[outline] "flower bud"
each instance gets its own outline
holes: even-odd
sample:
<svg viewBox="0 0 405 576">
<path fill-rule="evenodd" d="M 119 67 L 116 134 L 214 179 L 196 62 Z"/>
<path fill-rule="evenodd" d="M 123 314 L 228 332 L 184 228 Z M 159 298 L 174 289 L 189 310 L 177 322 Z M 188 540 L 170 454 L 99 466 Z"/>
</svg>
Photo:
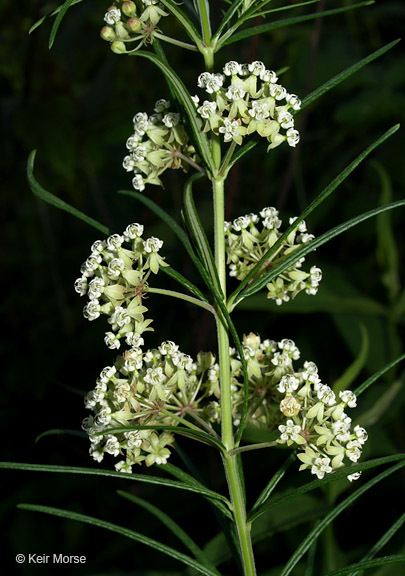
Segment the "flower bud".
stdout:
<svg viewBox="0 0 405 576">
<path fill-rule="evenodd" d="M 142 27 L 142 24 L 139 18 L 133 17 L 128 20 L 126 24 L 127 28 L 130 32 L 136 33 L 139 32 Z"/>
<path fill-rule="evenodd" d="M 301 406 L 300 404 L 294 397 L 290 396 L 286 396 L 280 403 L 280 410 L 285 416 L 290 417 L 297 415 L 299 413 Z"/>
<path fill-rule="evenodd" d="M 120 41 L 114 41 L 111 45 L 111 49 L 114 53 L 118 54 L 122 54 L 126 53 L 126 48 L 124 42 Z"/>
<path fill-rule="evenodd" d="M 121 5 L 121 10 L 126 16 L 130 18 L 136 14 L 136 6 L 134 2 L 132 1 L 126 1 Z"/>
<path fill-rule="evenodd" d="M 101 29 L 100 34 L 101 38 L 109 42 L 113 42 L 116 38 L 116 35 L 112 27 L 108 26 L 105 26 Z"/>
</svg>

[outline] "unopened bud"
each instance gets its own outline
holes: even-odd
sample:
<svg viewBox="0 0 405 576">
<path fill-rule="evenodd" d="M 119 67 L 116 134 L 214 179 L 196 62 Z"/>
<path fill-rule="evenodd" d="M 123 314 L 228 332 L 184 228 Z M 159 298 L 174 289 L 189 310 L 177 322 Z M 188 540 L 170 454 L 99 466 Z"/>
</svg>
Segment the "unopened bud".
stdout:
<svg viewBox="0 0 405 576">
<path fill-rule="evenodd" d="M 108 26 L 105 26 L 101 29 L 100 34 L 101 38 L 109 42 L 113 42 L 116 38 L 116 35 L 112 27 Z"/>
<path fill-rule="evenodd" d="M 290 417 L 297 415 L 299 413 L 301 406 L 300 404 L 294 397 L 290 396 L 286 396 L 280 403 L 280 410 L 285 416 Z"/>
<path fill-rule="evenodd" d="M 114 41 L 111 45 L 111 49 L 114 53 L 118 54 L 122 54 L 126 53 L 126 48 L 124 42 L 120 41 Z"/>
<path fill-rule="evenodd" d="M 134 17 L 128 20 L 126 24 L 127 27 L 130 32 L 138 32 L 142 28 L 142 24 L 140 20 L 138 18 Z"/>
<path fill-rule="evenodd" d="M 121 7 L 121 11 L 129 18 L 135 15 L 136 13 L 136 6 L 134 2 L 129 0 L 123 3 Z"/>
</svg>

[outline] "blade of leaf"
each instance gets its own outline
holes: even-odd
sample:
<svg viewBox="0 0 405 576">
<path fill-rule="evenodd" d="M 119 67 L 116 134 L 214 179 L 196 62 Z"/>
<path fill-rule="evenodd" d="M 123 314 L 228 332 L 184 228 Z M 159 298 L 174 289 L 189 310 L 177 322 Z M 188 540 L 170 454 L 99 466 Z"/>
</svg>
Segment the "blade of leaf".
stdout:
<svg viewBox="0 0 405 576">
<path fill-rule="evenodd" d="M 201 549 L 179 525 L 164 512 L 155 506 L 145 500 L 125 491 L 119 490 L 116 492 L 122 497 L 145 509 L 157 518 L 178 538 L 200 563 L 212 571 L 216 576 L 220 576 L 220 574 Z"/>
<path fill-rule="evenodd" d="M 161 2 L 172 15 L 174 16 L 184 29 L 190 39 L 194 41 L 197 46 L 201 45 L 201 36 L 191 20 L 188 17 L 178 6 L 179 5 L 172 0 L 160 0 Z"/>
<path fill-rule="evenodd" d="M 399 555 L 386 556 L 378 558 L 372 560 L 362 561 L 328 573 L 326 576 L 343 576 L 350 573 L 350 571 L 354 569 L 362 571 L 369 568 L 374 568 L 374 567 L 390 565 L 396 563 L 405 563 L 405 554 L 397 554 Z M 361 572 L 356 572 L 357 575 Z"/>
<path fill-rule="evenodd" d="M 302 101 L 300 110 L 302 110 L 328 91 L 336 86 L 354 74 L 363 67 L 381 56 L 395 46 L 401 39 L 397 39 L 387 44 L 369 55 L 355 64 L 347 68 L 323 84 L 305 97 Z"/>
<path fill-rule="evenodd" d="M 30 34 L 41 25 L 47 19 L 58 14 L 61 10 L 63 7 L 63 5 L 51 11 L 44 16 L 32 25 L 28 33 Z M 73 0 L 71 4 L 72 5 L 77 4 L 83 2 L 83 0 Z"/>
<path fill-rule="evenodd" d="M 405 353 L 388 364 L 369 378 L 362 384 L 354 390 L 355 395 L 358 396 L 366 390 L 377 380 L 396 365 L 405 359 Z"/>
<path fill-rule="evenodd" d="M 343 170 L 332 181 L 309 205 L 293 223 L 288 228 L 251 271 L 229 298 L 230 302 L 234 302 L 238 295 L 261 268 L 264 262 L 281 246 L 284 241 L 300 222 L 305 219 L 324 201 L 333 193 L 365 158 L 376 148 L 391 136 L 399 129 L 399 125 L 395 125 L 387 131 L 379 138 L 375 141 L 358 156 Z"/>
<path fill-rule="evenodd" d="M 87 468 L 52 465 L 45 465 L 24 463 L 4 462 L 0 462 L 0 469 L 8 469 L 28 471 L 76 474 L 80 475 L 99 476 L 116 478 L 133 481 L 175 488 L 199 494 L 204 497 L 220 501 L 222 501 L 225 497 L 215 492 L 208 489 L 203 489 L 190 484 L 165 478 L 158 477 L 150 475 L 130 474 L 106 470 Z"/>
<path fill-rule="evenodd" d="M 353 362 L 335 382 L 332 387 L 334 393 L 338 395 L 338 393 L 350 387 L 350 386 L 355 380 L 365 365 L 367 359 L 369 348 L 369 340 L 366 328 L 363 324 L 360 324 L 361 336 L 361 345 L 359 353 Z"/>
<path fill-rule="evenodd" d="M 400 200 L 382 207 L 371 210 L 349 220 L 342 224 L 335 227 L 297 250 L 273 268 L 269 273 L 265 274 L 260 278 L 251 284 L 251 286 L 244 291 L 244 298 L 260 290 L 269 282 L 298 261 L 301 258 L 353 227 L 388 210 L 395 209 L 405 205 L 405 200 Z"/>
<path fill-rule="evenodd" d="M 331 16 L 337 14 L 350 10 L 370 5 L 374 3 L 374 0 L 367 1 L 335 9 L 324 11 L 287 19 L 280 20 L 270 23 L 268 23 L 245 29 L 238 33 L 233 34 L 228 38 L 223 38 L 218 41 L 216 51 L 218 51 L 221 47 L 244 39 L 252 36 L 256 36 L 273 30 L 291 25 L 300 23 L 323 17 Z"/>
<path fill-rule="evenodd" d="M 405 521 L 405 513 L 399 517 L 383 535 L 369 551 L 362 558 L 361 562 L 364 562 L 373 559 L 376 554 L 384 547 L 400 528 L 401 528 Z M 363 570 L 356 570 L 350 572 L 349 576 L 360 576 Z"/>
<path fill-rule="evenodd" d="M 182 81 L 175 71 L 162 61 L 155 55 L 151 53 L 140 51 L 135 51 L 133 55 L 148 59 L 156 65 L 162 72 L 166 78 L 171 84 L 175 90 L 182 105 L 188 117 L 195 141 L 197 147 L 202 160 L 213 174 L 215 168 L 211 152 L 206 134 L 202 132 L 202 123 L 201 119 L 197 113 L 194 103 L 187 89 Z"/>
<path fill-rule="evenodd" d="M 212 289 L 213 284 L 207 271 L 196 254 L 187 234 L 174 219 L 151 199 L 135 191 L 122 191 L 122 190 L 117 193 L 131 197 L 132 197 L 140 201 L 148 207 L 168 225 L 180 240 L 191 258 L 193 262 L 210 289 Z"/>
<path fill-rule="evenodd" d="M 391 302 L 396 300 L 401 288 L 400 284 L 399 269 L 400 264 L 399 253 L 392 221 L 391 213 L 386 213 L 379 216 L 376 221 L 377 229 L 377 259 L 382 271 L 382 282 L 386 288 Z M 377 172 L 380 179 L 381 187 L 380 204 L 382 205 L 392 201 L 393 195 L 391 180 L 388 173 L 380 163 L 373 161 L 372 166 Z"/>
<path fill-rule="evenodd" d="M 252 514 L 261 506 L 266 502 L 276 487 L 283 477 L 285 473 L 290 466 L 296 458 L 295 452 L 292 452 L 282 465 L 274 475 L 261 493 L 256 501 L 252 507 L 251 512 Z"/>
<path fill-rule="evenodd" d="M 372 479 L 365 484 L 361 486 L 336 506 L 319 522 L 298 547 L 282 570 L 280 576 L 288 576 L 292 571 L 302 557 L 323 531 L 335 518 L 349 506 L 355 502 L 360 496 L 375 485 L 400 469 L 405 465 L 405 462 L 400 462 Z"/>
<path fill-rule="evenodd" d="M 164 430 L 190 438 L 197 440 L 212 447 L 218 448 L 221 452 L 227 450 L 220 440 L 209 434 L 201 431 L 178 426 L 151 425 L 149 426 L 123 426 L 110 428 L 103 430 L 102 435 L 109 433 L 115 434 L 127 432 L 133 430 Z"/>
<path fill-rule="evenodd" d="M 384 387 L 383 391 L 378 395 L 378 402 L 376 402 L 367 410 L 358 415 L 354 422 L 354 425 L 359 424 L 367 429 L 380 421 L 382 416 L 389 410 L 398 394 L 403 389 L 404 377 L 403 377 Z"/>
<path fill-rule="evenodd" d="M 297 488 L 271 501 L 266 503 L 260 507 L 253 513 L 249 514 L 248 521 L 252 522 L 261 515 L 269 510 L 273 507 L 302 494 L 303 494 L 330 483 L 347 477 L 347 476 L 357 472 L 364 471 L 383 465 L 400 460 L 400 461 L 405 459 L 405 454 L 396 454 L 398 455 L 389 456 L 375 459 L 356 464 L 337 470 L 332 474 L 328 474 L 321 480 L 315 480 Z"/>
<path fill-rule="evenodd" d="M 88 435 L 84 432 L 78 430 L 70 429 L 51 429 L 46 431 L 45 431 L 37 436 L 35 439 L 35 443 L 36 443 L 43 438 L 48 436 L 57 435 L 67 435 L 88 439 Z"/>
<path fill-rule="evenodd" d="M 28 504 L 18 504 L 18 508 L 30 511 L 43 513 L 76 521 L 91 525 L 100 527 L 116 533 L 143 544 L 177 560 L 190 567 L 207 576 L 217 576 L 217 572 L 212 570 L 188 556 L 160 542 L 124 527 L 96 518 L 67 510 L 47 506 Z"/>
<path fill-rule="evenodd" d="M 285 6 L 281 6 L 276 8 L 265 10 L 266 11 L 261 10 L 254 14 L 250 15 L 249 15 L 248 19 L 257 18 L 255 17 L 260 16 L 264 17 L 269 14 L 301 7 L 315 3 L 319 3 L 320 0 L 308 0 L 303 2 L 302 2 Z"/>
<path fill-rule="evenodd" d="M 231 5 L 226 12 L 215 34 L 214 33 L 214 38 L 218 38 L 228 23 L 232 19 L 234 15 L 242 4 L 244 0 L 234 0 Z"/>
<path fill-rule="evenodd" d="M 34 149 L 29 156 L 27 164 L 27 178 L 31 189 L 35 196 L 47 203 L 59 209 L 68 213 L 85 222 L 94 228 L 106 235 L 111 234 L 108 228 L 62 200 L 61 200 L 46 190 L 38 183 L 33 174 L 36 152 Z"/>
<path fill-rule="evenodd" d="M 204 301 L 208 303 L 209 301 L 207 297 L 193 284 L 187 279 L 174 269 L 170 266 L 166 266 L 159 269 L 162 271 L 185 287 L 193 294 L 197 297 Z"/>
<path fill-rule="evenodd" d="M 57 16 L 51 30 L 48 47 L 51 49 L 55 40 L 55 38 L 62 20 L 68 10 L 75 1 L 76 0 L 66 0 L 62 6 L 61 6 Z"/>
<path fill-rule="evenodd" d="M 210 275 L 212 281 L 218 290 L 220 289 L 220 284 L 214 258 L 205 231 L 201 223 L 193 198 L 192 186 L 194 182 L 203 176 L 199 174 L 196 174 L 187 181 L 184 190 L 184 204 L 186 220 L 188 225 L 195 240 L 201 259 Z"/>
</svg>

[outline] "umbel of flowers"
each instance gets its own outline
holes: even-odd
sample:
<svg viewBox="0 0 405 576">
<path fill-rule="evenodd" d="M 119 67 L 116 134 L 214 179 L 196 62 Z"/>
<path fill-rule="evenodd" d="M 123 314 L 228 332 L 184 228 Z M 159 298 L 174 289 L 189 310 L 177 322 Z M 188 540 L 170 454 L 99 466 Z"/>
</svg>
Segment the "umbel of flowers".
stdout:
<svg viewBox="0 0 405 576">
<path fill-rule="evenodd" d="M 365 429 L 357 425 L 351 429 L 351 419 L 345 411 L 356 406 L 356 397 L 349 389 L 336 393 L 326 384 L 322 382 L 316 364 L 306 361 L 298 369 L 293 366 L 300 357 L 300 351 L 292 340 L 284 339 L 279 342 L 261 339 L 258 335 L 251 333 L 243 338 L 244 357 L 247 364 L 249 386 L 248 395 L 248 423 L 267 428 L 274 433 L 278 443 L 298 448 L 298 459 L 302 462 L 300 470 L 308 469 L 320 479 L 326 474 L 344 466 L 358 461 L 367 438 Z M 231 358 L 233 414 L 235 426 L 239 424 L 244 400 L 242 364 L 236 350 L 231 349 Z M 207 373 L 208 380 L 214 393 L 219 397 L 219 364 L 213 364 Z M 358 479 L 359 473 L 348 476 L 349 480 Z"/>
<path fill-rule="evenodd" d="M 225 222 L 226 249 L 229 267 L 229 275 L 243 281 L 250 271 L 262 258 L 281 236 L 280 228 L 282 224 L 278 211 L 273 206 L 262 209 L 259 214 L 248 214 L 237 218 L 232 222 Z M 267 284 L 268 298 L 275 300 L 276 304 L 280 305 L 304 290 L 308 294 L 312 295 L 316 294 L 323 274 L 319 268 L 312 266 L 309 272 L 305 272 L 301 267 L 305 259 L 301 257 L 295 264 Z M 313 235 L 308 233 L 305 221 L 301 221 L 295 230 L 291 232 L 273 256 L 264 263 L 259 275 L 266 272 L 284 258 L 292 253 L 304 244 L 314 239 Z M 296 218 L 290 218 L 289 223 L 293 223 Z"/>
<path fill-rule="evenodd" d="M 161 266 L 167 266 L 163 258 L 158 254 L 164 242 L 153 236 L 143 241 L 143 225 L 134 223 L 127 226 L 123 234 L 113 234 L 105 241 L 97 240 L 92 246 L 90 255 L 81 267 L 81 276 L 75 282 L 75 289 L 82 297 L 87 295 L 88 301 L 83 310 L 84 317 L 91 321 L 96 319 L 102 314 L 107 315 L 111 329 L 105 333 L 105 342 L 110 349 L 118 349 L 120 345 L 120 339 L 124 337 L 128 345 L 136 345 L 140 343 L 142 333 L 147 330 L 151 330 L 150 324 L 152 320 L 144 318 L 144 314 L 147 310 L 142 301 L 148 287 L 147 280 L 151 273 L 156 274 Z M 123 247 L 127 243 L 129 247 Z"/>
<path fill-rule="evenodd" d="M 120 54 L 133 51 L 138 49 L 143 45 L 151 44 L 155 33 L 159 31 L 157 25 L 162 17 L 169 15 L 163 9 L 161 4 L 156 0 L 116 0 L 108 9 L 104 16 L 104 20 L 106 24 L 102 29 L 100 34 L 103 39 L 111 43 L 111 48 L 113 52 Z M 126 44 L 132 49 L 128 50 Z M 134 42 L 138 42 L 134 47 Z"/>
<path fill-rule="evenodd" d="M 299 141 L 299 133 L 294 127 L 294 119 L 291 111 L 299 110 L 301 103 L 296 95 L 288 93 L 286 89 L 278 83 L 278 78 L 274 71 L 266 69 L 264 62 L 256 61 L 249 64 L 241 64 L 231 60 L 223 67 L 223 74 L 204 72 L 198 77 L 198 86 L 208 94 L 208 98 L 201 102 L 198 96 L 193 97 L 198 113 L 205 122 L 204 131 L 212 131 L 216 134 L 222 134 L 225 142 L 234 142 L 241 146 L 244 136 L 256 133 L 267 139 L 269 143 L 268 150 L 276 147 L 285 141 L 294 148 Z"/>
<path fill-rule="evenodd" d="M 123 166 L 126 171 L 134 173 L 132 183 L 134 188 L 139 191 L 143 191 L 146 184 L 163 185 L 159 176 L 168 168 L 188 170 L 189 164 L 195 165 L 198 160 L 193 146 L 189 144 L 188 135 L 181 122 L 179 113 L 169 111 L 170 102 L 164 99 L 160 99 L 155 103 L 154 114 L 149 116 L 144 112 L 137 113 L 133 119 L 134 132 L 128 139 L 126 145 L 130 153 L 124 157 Z"/>
<path fill-rule="evenodd" d="M 144 426 L 176 426 L 186 417 L 202 422 L 209 422 L 216 419 L 218 414 L 217 401 L 208 399 L 213 393 L 207 380 L 203 383 L 206 368 L 210 365 L 209 355 L 199 354 L 197 363 L 189 356 L 181 352 L 176 344 L 170 341 L 163 342 L 158 348 L 144 352 L 142 348 L 143 339 L 139 339 L 137 344 L 118 357 L 114 365 L 104 368 L 97 380 L 96 388 L 87 395 L 85 402 L 87 408 L 93 410 L 94 414 L 83 421 L 83 428 L 89 435 L 91 444 L 90 453 L 95 460 L 99 462 L 103 459 L 105 453 L 121 458 L 115 466 L 117 470 L 130 473 L 133 465 L 145 462 L 147 466 L 154 464 L 165 464 L 170 454 L 170 447 L 174 441 L 174 436 L 170 432 L 153 429 L 135 429 L 116 433 L 107 431 L 117 427 Z"/>
</svg>

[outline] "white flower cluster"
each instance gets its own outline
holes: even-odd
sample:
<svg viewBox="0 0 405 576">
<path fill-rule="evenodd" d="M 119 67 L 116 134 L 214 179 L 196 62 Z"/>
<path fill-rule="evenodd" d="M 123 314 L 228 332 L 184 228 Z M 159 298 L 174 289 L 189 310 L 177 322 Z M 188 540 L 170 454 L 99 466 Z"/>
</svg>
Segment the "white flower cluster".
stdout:
<svg viewBox="0 0 405 576">
<path fill-rule="evenodd" d="M 198 95 L 193 98 L 198 112 L 205 123 L 204 131 L 212 131 L 216 134 L 222 134 L 225 142 L 235 142 L 240 145 L 244 136 L 257 132 L 261 136 L 266 138 L 269 143 L 268 150 L 274 148 L 285 141 L 294 148 L 299 142 L 299 133 L 294 127 L 294 119 L 290 110 L 298 110 L 302 104 L 295 94 L 289 94 L 284 87 L 277 83 L 278 79 L 274 71 L 267 70 L 263 62 L 255 61 L 249 64 L 241 64 L 232 60 L 223 67 L 223 74 L 204 72 L 198 77 L 198 86 L 206 91 L 209 97 L 201 103 Z"/>
<path fill-rule="evenodd" d="M 126 171 L 134 173 L 132 184 L 137 191 L 144 191 L 146 183 L 163 186 L 159 176 L 168 168 L 176 169 L 180 168 L 187 172 L 188 166 L 188 161 L 198 162 L 194 147 L 190 145 L 188 137 L 180 118 L 179 113 L 169 111 L 170 102 L 164 99 L 160 99 L 155 103 L 154 114 L 149 116 L 144 112 L 137 113 L 133 119 L 134 132 L 128 139 L 126 144 L 129 154 L 123 159 L 123 166 Z"/>
<path fill-rule="evenodd" d="M 225 228 L 226 248 L 230 272 L 230 276 L 243 280 L 257 263 L 282 235 L 280 228 L 282 224 L 278 211 L 273 206 L 262 209 L 259 214 L 248 214 L 237 218 L 232 222 L 225 222 Z M 323 274 L 320 269 L 314 266 L 307 273 L 300 268 L 306 258 L 300 258 L 296 263 L 266 285 L 268 292 L 267 297 L 274 300 L 278 306 L 294 297 L 303 290 L 310 295 L 316 294 Z M 308 233 L 305 222 L 301 221 L 295 230 L 290 233 L 275 254 L 264 263 L 257 277 L 260 277 L 284 258 L 292 253 L 304 244 L 313 240 L 314 236 Z M 290 218 L 289 223 L 293 224 L 296 218 Z"/>
<path fill-rule="evenodd" d="M 131 0 L 116 0 L 113 5 L 109 7 L 104 17 L 105 25 L 101 31 L 101 37 L 105 40 L 111 43 L 111 48 L 113 52 L 119 54 L 127 52 L 126 43 L 139 42 L 134 49 L 130 50 L 130 53 L 138 49 L 143 45 L 152 44 L 154 34 L 157 30 L 157 24 L 163 16 L 168 16 L 168 13 L 164 11 L 161 4 L 156 0 L 141 0 L 136 3 Z"/>
<path fill-rule="evenodd" d="M 102 314 L 107 315 L 111 330 L 105 333 L 105 343 L 111 349 L 118 349 L 120 345 L 120 338 L 125 337 L 127 343 L 131 346 L 143 343 L 141 335 L 145 330 L 151 330 L 150 325 L 152 320 L 143 318 L 147 308 L 142 304 L 142 299 L 147 289 L 147 280 L 151 273 L 156 274 L 161 266 L 167 266 L 163 258 L 158 254 L 164 242 L 152 236 L 144 241 L 141 237 L 143 233 L 143 225 L 134 223 L 127 226 L 123 234 L 113 234 L 104 241 L 98 240 L 91 246 L 91 253 L 80 269 L 82 275 L 76 280 L 74 285 L 76 292 L 83 296 L 87 295 L 88 301 L 83 310 L 84 317 L 91 321 L 96 319 Z M 125 242 L 129 244 L 130 248 L 122 246 Z"/>
<path fill-rule="evenodd" d="M 133 465 L 145 462 L 147 466 L 154 464 L 165 464 L 170 454 L 170 447 L 174 441 L 174 434 L 156 429 L 136 429 L 145 426 L 177 426 L 180 420 L 187 417 L 212 421 L 217 413 L 216 402 L 211 402 L 207 399 L 211 392 L 202 384 L 206 368 L 211 363 L 206 361 L 207 355 L 199 355 L 197 363 L 191 357 L 181 352 L 173 341 L 165 341 L 156 349 L 144 351 L 139 342 L 117 358 L 116 363 L 103 369 L 97 381 L 95 389 L 88 394 L 84 405 L 95 413 L 83 421 L 83 428 L 89 435 L 91 444 L 90 454 L 98 462 L 102 461 L 105 453 L 121 458 L 114 467 L 119 471 L 131 473 Z M 114 428 L 134 426 L 135 428 L 121 432 L 108 432 Z"/>
<path fill-rule="evenodd" d="M 297 371 L 292 364 L 300 358 L 300 351 L 292 340 L 284 339 L 279 342 L 268 340 L 262 341 L 258 335 L 251 333 L 243 338 L 244 356 L 247 364 L 249 381 L 248 412 L 251 416 L 249 422 L 261 426 L 266 426 L 269 430 L 277 433 L 279 443 L 300 448 L 298 458 L 302 463 L 300 470 L 309 468 L 312 474 L 321 479 L 327 473 L 359 460 L 367 435 L 365 429 L 357 425 L 351 430 L 351 419 L 344 410 L 356 407 L 356 396 L 349 390 L 340 391 L 337 395 L 327 384 L 321 382 L 316 365 L 312 362 L 305 362 Z M 231 363 L 233 398 L 233 413 L 235 425 L 239 424 L 244 398 L 242 365 L 236 351 L 231 349 Z M 219 396 L 219 368 L 217 364 L 213 364 L 207 373 L 208 382 L 212 390 Z M 360 474 L 348 475 L 349 480 L 357 479 Z"/>
</svg>

